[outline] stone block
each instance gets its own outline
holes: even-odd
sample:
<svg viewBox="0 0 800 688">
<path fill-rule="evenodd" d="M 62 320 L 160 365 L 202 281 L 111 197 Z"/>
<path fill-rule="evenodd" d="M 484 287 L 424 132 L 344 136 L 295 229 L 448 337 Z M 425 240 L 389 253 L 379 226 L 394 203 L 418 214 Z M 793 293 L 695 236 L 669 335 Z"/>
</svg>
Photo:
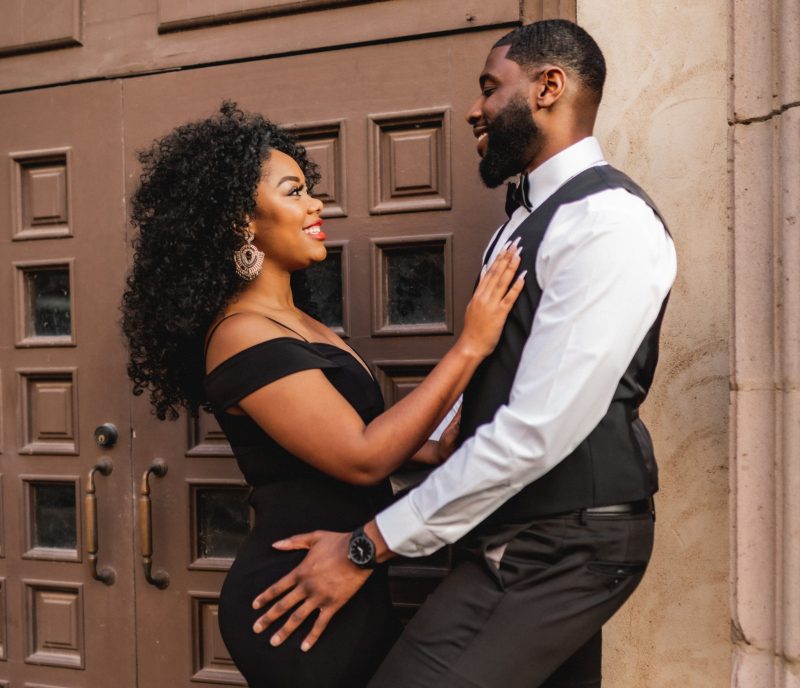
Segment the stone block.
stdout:
<svg viewBox="0 0 800 688">
<path fill-rule="evenodd" d="M 733 333 L 735 343 L 734 358 L 734 383 L 737 389 L 768 388 L 774 386 L 774 298 L 773 269 L 775 257 L 773 209 L 775 203 L 772 147 L 777 125 L 773 121 L 734 126 L 733 131 L 733 153 L 734 157 L 733 184 L 734 231 L 733 236 L 733 284 L 734 310 Z"/>
</svg>

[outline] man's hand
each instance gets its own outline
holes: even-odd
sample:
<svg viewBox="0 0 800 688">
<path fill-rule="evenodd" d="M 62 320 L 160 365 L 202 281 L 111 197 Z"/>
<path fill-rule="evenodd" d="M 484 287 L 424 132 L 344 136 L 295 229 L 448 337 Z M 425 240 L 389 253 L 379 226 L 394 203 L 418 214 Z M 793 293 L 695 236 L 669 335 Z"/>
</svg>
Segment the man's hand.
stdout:
<svg viewBox="0 0 800 688">
<path fill-rule="evenodd" d="M 361 570 L 347 559 L 347 552 L 350 534 L 325 531 L 317 531 L 310 533 L 297 535 L 273 544 L 276 549 L 286 550 L 309 549 L 308 553 L 302 562 L 290 572 L 253 600 L 253 608 L 259 609 L 280 597 L 254 624 L 253 629 L 258 634 L 295 607 L 286 622 L 270 639 L 270 645 L 279 646 L 314 610 L 319 610 L 319 615 L 301 646 L 302 651 L 308 651 L 317 641 L 333 616 L 358 590 L 371 574 L 371 570 Z"/>
</svg>

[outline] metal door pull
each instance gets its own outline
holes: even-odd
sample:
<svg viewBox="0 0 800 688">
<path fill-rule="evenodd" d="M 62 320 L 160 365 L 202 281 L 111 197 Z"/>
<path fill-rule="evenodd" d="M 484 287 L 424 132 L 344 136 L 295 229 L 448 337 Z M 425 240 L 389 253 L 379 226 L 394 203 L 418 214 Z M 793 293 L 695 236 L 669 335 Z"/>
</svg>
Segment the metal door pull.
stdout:
<svg viewBox="0 0 800 688">
<path fill-rule="evenodd" d="M 139 502 L 140 534 L 141 554 L 145 577 L 148 583 L 162 590 L 168 587 L 170 580 L 168 573 L 162 570 L 152 571 L 152 508 L 150 494 L 149 478 L 152 473 L 157 477 L 164 477 L 167 472 L 167 464 L 163 459 L 157 458 L 143 474 L 141 484 Z"/>
<path fill-rule="evenodd" d="M 116 574 L 114 568 L 104 567 L 98 571 L 98 528 L 97 505 L 95 478 L 95 473 L 98 472 L 104 476 L 110 475 L 113 469 L 113 465 L 110 459 L 103 458 L 90 470 L 87 477 L 85 501 L 86 521 L 86 535 L 88 562 L 91 575 L 96 580 L 100 581 L 109 586 L 115 582 Z"/>
</svg>

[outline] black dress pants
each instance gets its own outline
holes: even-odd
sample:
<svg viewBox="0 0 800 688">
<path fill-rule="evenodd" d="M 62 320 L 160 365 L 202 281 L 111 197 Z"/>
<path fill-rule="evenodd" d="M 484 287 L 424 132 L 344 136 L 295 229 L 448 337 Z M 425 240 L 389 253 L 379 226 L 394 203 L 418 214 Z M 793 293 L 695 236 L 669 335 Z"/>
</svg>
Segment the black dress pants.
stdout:
<svg viewBox="0 0 800 688">
<path fill-rule="evenodd" d="M 601 628 L 637 587 L 649 562 L 653 541 L 654 520 L 652 514 L 588 514 L 583 512 L 539 519 L 519 530 L 509 542 L 498 567 L 485 559 L 480 548 L 460 550 L 452 571 L 413 618 L 369 684 L 369 688 L 596 688 L 600 687 Z"/>
</svg>

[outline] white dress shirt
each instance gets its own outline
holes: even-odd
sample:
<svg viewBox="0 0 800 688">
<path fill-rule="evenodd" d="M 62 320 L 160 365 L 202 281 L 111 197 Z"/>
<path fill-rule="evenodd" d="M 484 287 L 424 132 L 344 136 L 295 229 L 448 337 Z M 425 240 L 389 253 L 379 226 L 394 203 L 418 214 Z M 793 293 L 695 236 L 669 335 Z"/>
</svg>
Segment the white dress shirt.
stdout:
<svg viewBox="0 0 800 688">
<path fill-rule="evenodd" d="M 647 203 L 624 190 L 614 188 L 559 207 L 541 243 L 535 265 L 535 276 L 543 294 L 511 390 L 509 403 L 500 407 L 491 423 L 486 423 L 420 485 L 378 515 L 376 524 L 392 552 L 407 556 L 425 556 L 465 535 L 525 486 L 543 476 L 569 454 L 589 435 L 606 413 L 617 385 L 658 314 L 676 276 L 676 257 L 673 242 Z M 606 164 L 598 141 L 590 136 L 555 155 L 530 173 L 529 203 L 534 210 L 568 180 L 592 166 Z M 523 205 L 514 212 L 495 245 L 492 261 L 506 240 L 530 213 Z"/>
</svg>

